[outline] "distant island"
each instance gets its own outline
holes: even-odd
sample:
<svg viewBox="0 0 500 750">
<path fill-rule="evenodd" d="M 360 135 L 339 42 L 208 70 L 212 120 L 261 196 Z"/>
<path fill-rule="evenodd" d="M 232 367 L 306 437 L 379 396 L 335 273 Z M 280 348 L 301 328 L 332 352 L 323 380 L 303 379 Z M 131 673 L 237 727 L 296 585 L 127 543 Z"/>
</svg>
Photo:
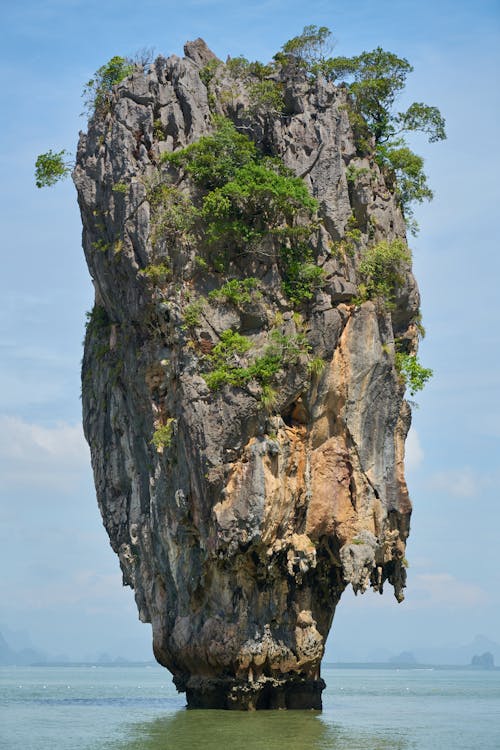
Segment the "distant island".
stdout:
<svg viewBox="0 0 500 750">
<path fill-rule="evenodd" d="M 0 667 L 5 666 L 98 666 L 108 667 L 119 666 L 127 667 L 156 665 L 155 660 L 130 660 L 121 656 L 112 657 L 104 651 L 95 659 L 90 659 L 72 660 L 63 655 L 49 656 L 43 651 L 35 647 L 28 646 L 18 649 L 13 648 L 0 631 Z"/>
<path fill-rule="evenodd" d="M 35 662 L 45 661 L 46 657 L 42 652 L 32 648 L 24 648 L 20 650 L 14 650 L 7 642 L 0 632 L 0 666 L 28 666 Z"/>
<path fill-rule="evenodd" d="M 325 659 L 325 666 L 335 669 L 351 668 L 356 669 L 441 669 L 460 670 L 464 669 L 479 670 L 499 670 L 500 666 L 495 666 L 495 661 L 500 658 L 500 645 L 484 636 L 476 636 L 471 642 L 459 647 L 451 647 L 405 650 L 397 654 L 385 656 L 382 652 L 379 658 L 347 658 Z M 12 631 L 6 626 L 3 634 L 0 630 L 0 667 L 45 667 L 142 667 L 157 666 L 156 661 L 137 658 L 127 658 L 120 655 L 114 655 L 96 649 L 96 655 L 69 658 L 64 655 L 48 654 L 32 643 L 28 634 Z"/>
<path fill-rule="evenodd" d="M 485 652 L 480 655 L 474 655 L 471 661 L 471 666 L 475 668 L 482 669 L 494 669 L 495 667 L 493 654 L 490 652 Z"/>
</svg>

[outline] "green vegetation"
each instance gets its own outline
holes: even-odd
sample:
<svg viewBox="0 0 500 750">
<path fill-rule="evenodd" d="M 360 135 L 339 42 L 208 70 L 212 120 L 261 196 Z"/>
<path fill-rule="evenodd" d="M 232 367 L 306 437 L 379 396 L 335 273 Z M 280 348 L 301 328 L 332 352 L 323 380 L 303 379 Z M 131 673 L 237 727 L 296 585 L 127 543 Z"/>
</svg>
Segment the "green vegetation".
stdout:
<svg viewBox="0 0 500 750">
<path fill-rule="evenodd" d="M 418 360 L 417 355 L 397 352 L 395 356 L 395 366 L 402 380 L 409 389 L 411 396 L 413 396 L 419 391 L 423 389 L 427 381 L 432 377 L 433 373 L 432 369 L 423 367 Z"/>
<path fill-rule="evenodd" d="M 247 83 L 253 112 L 280 114 L 285 109 L 280 84 L 270 78 L 276 67 L 292 63 L 302 69 L 311 79 L 321 75 L 332 81 L 346 83 L 350 94 L 349 115 L 360 152 L 370 154 L 374 151 L 379 164 L 393 184 L 410 231 L 417 232 L 417 225 L 413 218 L 412 204 L 432 199 L 433 195 L 423 169 L 423 159 L 411 151 L 402 134 L 421 131 L 433 142 L 445 139 L 445 121 L 437 107 L 414 101 L 405 111 L 395 111 L 395 101 L 406 85 L 406 78 L 413 69 L 409 61 L 379 47 L 352 57 L 330 57 L 333 41 L 331 31 L 325 26 L 307 25 L 300 34 L 287 41 L 269 66 L 258 61 L 250 62 L 242 56 L 229 59 L 224 67 L 232 77 Z M 217 115 L 214 134 L 200 138 L 198 142 L 176 152 L 163 154 L 162 159 L 175 167 L 184 169 L 197 183 L 210 190 L 224 185 L 235 178 L 237 170 L 250 162 L 260 161 L 255 146 L 251 140 L 236 131 L 229 121 Z M 135 64 L 127 58 L 115 56 L 97 70 L 93 78 L 85 85 L 83 94 L 88 114 L 108 112 L 113 87 L 133 72 Z M 50 151 L 37 157 L 36 182 L 38 187 L 49 186 L 66 176 L 70 167 L 64 161 L 64 151 L 54 154 Z M 200 76 L 208 89 L 221 63 L 214 59 L 201 69 Z M 161 141 L 164 136 L 161 121 L 154 120 L 154 137 Z M 348 179 L 353 182 L 362 172 L 348 171 Z M 234 96 L 232 90 L 225 95 Z"/>
<path fill-rule="evenodd" d="M 235 79 L 246 80 L 253 78 L 256 78 L 261 81 L 272 74 L 275 68 L 271 65 L 266 65 L 259 61 L 250 62 L 248 59 L 243 56 L 239 56 L 237 57 L 228 59 L 225 66 L 231 77 Z"/>
<path fill-rule="evenodd" d="M 104 114 L 109 110 L 110 100 L 110 96 L 114 86 L 130 75 L 133 71 L 135 66 L 131 61 L 126 58 L 119 56 L 114 56 L 105 64 L 98 69 L 92 78 L 85 84 L 82 96 L 84 97 L 85 112 L 89 117 L 95 114 Z"/>
<path fill-rule="evenodd" d="M 308 373 L 313 376 L 319 376 L 325 368 L 326 364 L 325 360 L 320 357 L 315 357 L 309 361 L 307 367 Z"/>
<path fill-rule="evenodd" d="M 348 220 L 346 229 L 344 235 L 341 239 L 331 243 L 331 249 L 333 254 L 345 263 L 348 257 L 353 258 L 357 247 L 362 238 L 361 230 L 358 228 L 356 219 L 354 215 L 351 215 Z"/>
<path fill-rule="evenodd" d="M 156 140 L 160 141 L 164 140 L 165 136 L 163 125 L 161 119 L 155 119 L 153 122 L 153 135 Z"/>
<path fill-rule="evenodd" d="M 285 108 L 285 104 L 282 91 L 280 84 L 273 80 L 265 79 L 249 85 L 250 109 L 251 113 L 268 113 L 278 115 L 282 114 Z"/>
<path fill-rule="evenodd" d="M 194 328 L 200 323 L 201 315 L 204 305 L 204 299 L 199 299 L 190 303 L 185 307 L 183 312 L 184 320 L 184 328 Z"/>
<path fill-rule="evenodd" d="M 214 58 L 208 62 L 205 66 L 201 68 L 199 75 L 207 90 L 207 96 L 209 107 L 212 111 L 215 107 L 216 101 L 214 93 L 212 90 L 211 85 L 212 80 L 216 74 L 217 70 L 222 64 L 219 60 Z"/>
<path fill-rule="evenodd" d="M 374 140 L 378 164 L 389 174 L 393 176 L 397 194 L 406 219 L 411 220 L 412 215 L 411 203 L 432 199 L 432 192 L 427 183 L 427 178 L 423 170 L 423 159 L 412 152 L 403 137 L 403 133 L 417 131 L 425 133 L 432 143 L 446 138 L 444 119 L 437 108 L 416 102 L 403 112 L 393 111 L 397 96 L 404 89 L 407 76 L 413 69 L 408 61 L 378 47 L 374 50 L 351 58 L 334 58 L 328 61 L 326 73 L 329 79 L 347 81 L 352 99 L 351 120 L 358 139 L 358 147 L 362 152 L 370 152 L 372 148 L 370 141 Z"/>
<path fill-rule="evenodd" d="M 194 259 L 194 264 L 196 269 L 200 271 L 204 271 L 208 269 L 208 264 L 206 260 L 202 257 L 198 255 L 196 255 Z"/>
<path fill-rule="evenodd" d="M 122 182 L 118 182 L 113 185 L 112 190 L 113 192 L 125 194 L 127 193 L 129 189 L 129 185 L 126 183 Z"/>
<path fill-rule="evenodd" d="M 358 270 L 363 280 L 359 287 L 359 301 L 373 300 L 380 299 L 388 310 L 393 306 L 397 285 L 401 283 L 403 277 L 404 265 L 410 263 L 411 259 L 410 250 L 402 239 L 397 238 L 391 242 L 385 240 L 369 248 L 363 253 Z"/>
<path fill-rule="evenodd" d="M 237 307 L 243 307 L 263 295 L 258 289 L 259 283 L 258 279 L 252 277 L 248 277 L 244 279 L 232 279 L 226 282 L 223 286 L 218 289 L 214 290 L 209 293 L 208 298 L 217 302 L 228 302 L 233 304 Z"/>
<path fill-rule="evenodd" d="M 214 58 L 202 67 L 199 74 L 200 78 L 206 87 L 208 88 L 217 70 L 222 63 L 218 59 Z"/>
<path fill-rule="evenodd" d="M 237 386 L 244 385 L 250 378 L 247 368 L 242 367 L 240 363 L 240 359 L 251 347 L 251 342 L 245 337 L 231 329 L 227 329 L 221 333 L 220 340 L 214 347 L 208 357 L 211 367 L 213 368 L 211 372 L 203 374 L 207 384 L 211 390 L 216 390 L 226 384 Z"/>
<path fill-rule="evenodd" d="M 278 246 L 278 254 L 284 275 L 283 289 L 293 304 L 300 304 L 312 298 L 315 289 L 320 288 L 323 278 L 323 271 L 315 265 L 312 247 L 307 240 L 316 226 L 312 221 L 312 214 L 317 210 L 317 203 L 310 195 L 304 182 L 294 176 L 276 160 L 267 159 L 260 162 L 252 161 L 237 170 L 232 180 L 210 192 L 203 201 L 202 214 L 206 221 L 206 234 L 209 244 L 228 249 L 266 255 L 270 253 L 269 239 L 274 247 Z"/>
<path fill-rule="evenodd" d="M 387 147 L 379 144 L 377 151 L 379 164 L 388 166 L 392 172 L 396 193 L 411 232 L 415 235 L 417 227 L 413 220 L 412 202 L 422 202 L 426 200 L 432 200 L 434 194 L 427 184 L 427 178 L 423 170 L 424 159 L 413 152 L 406 146 L 396 147 Z"/>
<path fill-rule="evenodd" d="M 203 137 L 186 148 L 164 155 L 163 161 L 191 176 L 195 183 L 206 190 L 199 214 L 204 224 L 205 236 L 212 255 L 213 266 L 220 271 L 224 271 L 226 255 L 234 252 L 261 254 L 265 257 L 276 252 L 284 277 L 284 290 L 293 304 L 300 304 L 310 299 L 323 282 L 324 272 L 315 265 L 313 249 L 308 241 L 317 224 L 312 220 L 319 204 L 309 193 L 305 183 L 282 164 L 280 160 L 262 156 L 248 137 L 238 132 L 231 121 L 214 116 L 215 133 Z"/>
<path fill-rule="evenodd" d="M 308 355 L 310 348 L 306 337 L 302 334 L 287 336 L 275 330 L 271 334 L 269 343 L 262 356 L 256 358 L 248 364 L 243 364 L 242 358 L 251 348 L 251 342 L 245 337 L 238 333 L 228 329 L 221 334 L 220 342 L 214 347 L 211 353 L 207 358 L 212 369 L 209 373 L 202 374 L 211 390 L 216 390 L 225 385 L 237 386 L 241 387 L 253 380 L 257 381 L 263 389 L 264 400 L 269 408 L 275 397 L 271 383 L 276 374 L 285 366 L 296 363 L 302 355 Z"/>
<path fill-rule="evenodd" d="M 229 72 L 230 76 L 236 80 L 239 79 L 246 79 L 250 75 L 249 71 L 250 63 L 246 57 L 242 56 L 238 56 L 233 58 L 229 58 L 226 63 L 226 70 Z"/>
<path fill-rule="evenodd" d="M 330 80 L 340 80 L 348 82 L 350 92 L 353 98 L 356 112 L 362 116 L 374 138 L 376 143 L 387 141 L 394 133 L 394 124 L 400 118 L 391 111 L 397 96 L 404 88 L 407 75 L 413 70 L 408 61 L 379 47 L 369 52 L 364 52 L 357 56 L 332 58 L 326 61 L 323 72 Z"/>
<path fill-rule="evenodd" d="M 266 411 L 271 412 L 275 406 L 277 401 L 277 394 L 276 390 L 266 383 L 261 385 L 261 393 L 260 400 L 262 405 Z"/>
<path fill-rule="evenodd" d="M 318 204 L 309 194 L 305 183 L 291 174 L 288 170 L 274 160 L 262 162 L 250 161 L 235 171 L 233 177 L 222 186 L 215 189 L 206 195 L 203 201 L 202 214 L 207 223 L 207 236 L 209 243 L 222 241 L 234 247 L 257 250 L 259 242 L 271 233 L 275 232 L 282 238 L 293 236 L 286 230 L 292 227 L 300 214 L 316 210 Z"/>
<path fill-rule="evenodd" d="M 86 331 L 90 333 L 100 333 L 109 329 L 110 323 L 109 317 L 105 308 L 101 305 L 95 304 L 91 311 L 86 311 Z"/>
<path fill-rule="evenodd" d="M 254 115 L 274 114 L 279 115 L 283 112 L 285 107 L 281 84 L 269 78 L 275 71 L 275 65 L 265 65 L 258 61 L 251 62 L 243 56 L 229 58 L 223 67 L 226 74 L 235 81 L 240 81 L 247 86 L 250 102 L 247 114 Z M 239 90 L 238 86 L 225 84 L 223 89 L 219 91 L 219 101 L 223 104 L 230 102 L 234 109 Z M 213 95 L 209 88 L 209 101 Z"/>
<path fill-rule="evenodd" d="M 163 452 L 163 450 L 170 447 L 173 440 L 174 428 L 176 420 L 173 418 L 168 418 L 165 423 L 160 426 L 154 431 L 151 442 L 157 450 L 159 452 Z"/>
<path fill-rule="evenodd" d="M 172 272 L 171 268 L 164 262 L 162 263 L 154 264 L 150 264 L 140 271 L 141 275 L 147 278 L 154 284 L 158 284 L 166 282 L 171 278 Z"/>
<path fill-rule="evenodd" d="M 72 164 L 65 159 L 69 155 L 64 149 L 55 153 L 50 150 L 47 152 L 38 156 L 35 165 L 35 183 L 37 188 L 48 187 L 52 186 L 57 182 L 67 177 L 71 170 Z"/>
<path fill-rule="evenodd" d="M 89 118 L 94 113 L 105 113 L 109 107 L 110 95 L 114 85 L 118 83 L 132 73 L 134 69 L 134 64 L 123 57 L 115 56 L 107 63 L 99 68 L 92 79 L 85 84 L 82 96 L 85 102 L 85 110 Z M 68 154 L 64 149 L 55 153 L 50 150 L 38 156 L 35 165 L 35 183 L 38 188 L 49 187 L 66 177 L 70 172 L 73 165 L 71 161 L 65 161 Z M 126 192 L 119 189 L 118 192 Z"/>
<path fill-rule="evenodd" d="M 198 213 L 190 198 L 184 193 L 175 187 L 158 181 L 148 188 L 147 196 L 151 207 L 153 228 L 151 240 L 154 248 L 160 240 L 166 243 L 168 249 L 174 246 L 178 242 L 190 243 L 194 241 L 193 229 Z"/>
<path fill-rule="evenodd" d="M 410 132 L 420 132 L 426 134 L 430 143 L 446 139 L 445 121 L 437 107 L 418 102 L 412 103 L 405 112 L 394 111 L 396 99 L 405 87 L 407 75 L 414 70 L 407 60 L 380 48 L 351 57 L 326 57 L 332 33 L 325 27 L 306 26 L 301 34 L 285 43 L 275 59 L 280 63 L 292 59 L 312 77 L 321 75 L 332 81 L 346 83 L 351 97 L 351 104 L 348 111 L 360 153 L 372 153 L 374 143 L 378 164 L 393 178 L 402 209 L 412 232 L 416 231 L 411 204 L 432 199 L 432 192 L 427 183 L 427 178 L 423 170 L 423 159 L 411 152 L 402 134 Z"/>
<path fill-rule="evenodd" d="M 234 177 L 236 171 L 245 164 L 258 158 L 255 144 L 246 136 L 238 132 L 231 121 L 219 116 L 214 116 L 213 121 L 215 128 L 213 134 L 201 137 L 198 141 L 174 152 L 165 152 L 162 156 L 162 161 L 184 171 L 191 176 L 195 183 L 208 189 L 213 189 L 223 185 Z"/>
<path fill-rule="evenodd" d="M 289 364 L 297 362 L 300 356 L 308 354 L 311 349 L 306 336 L 302 333 L 298 333 L 294 335 L 285 335 L 278 331 L 271 331 L 271 344 L 269 348 L 271 352 L 280 354 L 285 363 Z"/>
<path fill-rule="evenodd" d="M 109 354 L 109 337 L 111 321 L 105 308 L 101 305 L 95 304 L 92 309 L 86 313 L 86 341 L 93 340 L 93 355 L 97 361 L 101 361 Z"/>
<path fill-rule="evenodd" d="M 281 257 L 285 272 L 285 278 L 283 282 L 283 290 L 293 305 L 300 305 L 313 298 L 315 291 L 321 289 L 325 280 L 325 272 L 313 262 L 313 253 L 311 247 L 305 243 L 299 243 L 295 245 L 281 247 Z"/>
<path fill-rule="evenodd" d="M 92 242 L 92 246 L 94 249 L 104 253 L 108 251 L 111 247 L 111 243 L 106 241 L 102 238 Z"/>
<path fill-rule="evenodd" d="M 327 55 L 331 50 L 334 44 L 331 31 L 327 27 L 312 25 L 306 25 L 301 34 L 287 41 L 282 47 L 282 51 L 276 54 L 273 58 L 279 63 L 285 63 L 291 58 L 295 60 L 299 66 L 311 74 L 315 75 L 319 72 L 323 72 L 323 68 L 327 63 L 328 59 Z"/>
<path fill-rule="evenodd" d="M 438 109 L 421 103 L 414 103 L 404 112 L 392 112 L 397 95 L 405 88 L 407 75 L 414 70 L 407 60 L 380 48 L 351 57 L 325 57 L 326 45 L 332 33 L 325 27 L 305 26 L 304 33 L 284 44 L 279 59 L 283 59 L 283 54 L 295 56 L 302 67 L 312 76 L 322 75 L 329 80 L 346 82 L 353 98 L 356 112 L 361 115 L 376 143 L 390 141 L 400 132 L 418 131 L 427 134 L 431 143 L 445 138 L 445 122 Z"/>
<path fill-rule="evenodd" d="M 354 183 L 361 177 L 370 173 L 369 169 L 365 167 L 357 167 L 353 164 L 349 164 L 346 170 L 346 178 L 349 183 Z"/>
<path fill-rule="evenodd" d="M 411 321 L 415 326 L 418 332 L 419 338 L 421 339 L 425 338 L 426 334 L 426 330 L 423 324 L 421 311 L 419 312 L 415 318 Z"/>
</svg>

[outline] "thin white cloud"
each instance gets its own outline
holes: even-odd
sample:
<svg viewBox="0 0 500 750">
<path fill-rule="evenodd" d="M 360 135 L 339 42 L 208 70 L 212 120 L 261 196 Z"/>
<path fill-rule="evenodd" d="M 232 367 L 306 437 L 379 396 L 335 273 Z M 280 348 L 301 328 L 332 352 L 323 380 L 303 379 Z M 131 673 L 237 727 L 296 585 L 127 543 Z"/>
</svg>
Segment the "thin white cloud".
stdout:
<svg viewBox="0 0 500 750">
<path fill-rule="evenodd" d="M 417 431 L 412 427 L 408 434 L 405 446 L 405 467 L 409 470 L 413 470 L 419 467 L 422 463 L 424 457 L 424 453 L 420 443 Z"/>
<path fill-rule="evenodd" d="M 489 477 L 482 476 L 467 467 L 460 469 L 443 471 L 432 474 L 428 482 L 428 486 L 433 489 L 448 495 L 459 498 L 470 498 L 476 496 L 485 485 L 489 484 Z"/>
<path fill-rule="evenodd" d="M 108 612 L 114 608 L 127 605 L 132 595 L 129 589 L 124 589 L 117 561 L 115 573 L 103 573 L 92 570 L 77 570 L 72 572 L 62 581 L 47 580 L 39 581 L 33 581 L 33 586 L 24 588 L 16 597 L 19 608 L 44 609 L 57 606 L 81 606 L 84 612 Z"/>
<path fill-rule="evenodd" d="M 445 607 L 460 609 L 485 604 L 488 600 L 488 593 L 477 585 L 462 581 L 448 573 L 440 572 L 436 573 L 425 573 L 417 574 L 409 583 L 407 598 L 407 605 L 412 608 L 429 608 L 433 610 L 441 610 Z"/>
<path fill-rule="evenodd" d="M 16 416 L 0 416 L 0 468 L 3 484 L 7 487 L 14 487 L 31 485 L 58 488 L 63 488 L 79 474 L 88 471 L 90 464 L 88 448 L 84 438 L 81 424 L 72 425 L 64 422 L 60 422 L 50 427 L 28 422 Z"/>
</svg>

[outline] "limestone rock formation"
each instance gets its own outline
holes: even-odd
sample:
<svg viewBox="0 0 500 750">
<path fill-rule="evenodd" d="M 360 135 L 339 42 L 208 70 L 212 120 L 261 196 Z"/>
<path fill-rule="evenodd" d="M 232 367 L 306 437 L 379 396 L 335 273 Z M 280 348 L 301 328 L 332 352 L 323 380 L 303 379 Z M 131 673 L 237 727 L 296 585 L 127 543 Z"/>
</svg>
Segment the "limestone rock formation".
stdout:
<svg viewBox="0 0 500 750">
<path fill-rule="evenodd" d="M 84 425 L 91 452 L 98 502 L 113 549 L 119 557 L 124 583 L 133 588 L 141 621 L 152 623 L 154 655 L 171 673 L 190 706 L 233 708 L 321 708 L 320 662 L 337 603 L 349 583 L 357 593 L 391 583 L 399 600 L 405 583 L 404 557 L 411 507 L 404 478 L 404 445 L 411 413 L 395 363 L 395 338 L 415 352 L 419 293 L 408 262 L 397 281 L 393 305 L 357 298 L 360 258 L 368 246 L 405 237 L 405 224 L 394 196 L 372 156 L 360 156 L 349 121 L 347 89 L 287 69 L 269 76 L 285 100 L 285 115 L 255 97 L 255 79 L 250 71 L 239 77 L 199 40 L 185 45 L 186 58 L 160 58 L 121 82 L 81 136 L 74 175 L 83 223 L 83 245 L 97 300 L 88 324 L 82 374 Z M 292 303 L 283 290 L 283 270 L 273 236 L 261 239 L 260 251 L 226 252 L 224 265 L 214 257 L 200 213 L 204 191 L 186 170 L 160 158 L 214 132 L 213 113 L 227 118 L 264 153 L 277 157 L 302 180 L 318 203 L 317 223 L 309 241 L 322 278 L 303 299 Z M 248 342 L 225 363 L 234 375 L 271 351 L 275 368 L 268 381 L 248 377 L 210 387 L 207 380 L 218 346 L 228 329 Z M 256 278 L 251 300 L 209 295 L 230 279 Z"/>
</svg>

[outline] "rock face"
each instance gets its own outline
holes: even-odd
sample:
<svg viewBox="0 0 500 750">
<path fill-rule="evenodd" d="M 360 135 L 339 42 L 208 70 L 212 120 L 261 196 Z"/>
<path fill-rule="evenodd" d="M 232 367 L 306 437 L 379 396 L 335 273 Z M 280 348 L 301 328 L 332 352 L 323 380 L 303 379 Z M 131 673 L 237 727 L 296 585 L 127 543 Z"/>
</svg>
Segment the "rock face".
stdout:
<svg viewBox="0 0 500 750">
<path fill-rule="evenodd" d="M 74 177 L 83 221 L 83 246 L 97 295 L 87 330 L 82 376 L 84 425 L 91 452 L 98 502 L 113 549 L 119 557 L 124 583 L 133 587 L 141 621 L 152 623 L 155 658 L 172 672 L 178 689 L 186 692 L 189 706 L 228 708 L 321 708 L 320 662 L 337 603 L 348 584 L 358 592 L 390 582 L 400 600 L 405 582 L 404 554 L 411 509 L 403 472 L 404 445 L 411 413 L 394 362 L 395 338 L 415 352 L 419 295 L 409 265 L 398 280 L 395 303 L 389 311 L 376 300 L 356 301 L 360 258 L 366 246 L 405 237 L 405 225 L 394 197 L 372 157 L 358 155 L 346 108 L 347 90 L 290 70 L 273 74 L 286 104 L 286 116 L 250 102 L 251 78 L 235 78 L 200 39 L 185 46 L 187 58 L 158 58 L 149 70 L 138 69 L 109 95 L 109 106 L 95 115 L 80 140 Z M 161 163 L 161 154 L 185 147 L 213 130 L 213 111 L 228 118 L 263 151 L 278 157 L 303 180 L 319 203 L 319 220 L 313 239 L 314 261 L 325 272 L 311 299 L 293 307 L 282 290 L 282 272 L 272 247 L 267 255 L 235 254 L 221 271 L 204 260 L 205 237 L 199 222 L 191 233 L 178 228 L 172 241 L 168 222 L 153 199 L 155 185 L 171 184 L 185 197 L 177 206 L 182 218 L 200 198 L 200 190 L 184 173 Z M 273 398 L 266 401 L 258 381 L 210 389 L 205 378 L 213 349 L 228 328 L 245 336 L 252 347 L 246 361 L 266 350 L 273 332 L 309 344 L 284 363 L 272 380 Z M 236 303 L 207 296 L 230 278 L 259 278 L 259 291 L 250 302 Z M 355 241 L 347 242 L 353 224 L 358 228 Z"/>
</svg>

